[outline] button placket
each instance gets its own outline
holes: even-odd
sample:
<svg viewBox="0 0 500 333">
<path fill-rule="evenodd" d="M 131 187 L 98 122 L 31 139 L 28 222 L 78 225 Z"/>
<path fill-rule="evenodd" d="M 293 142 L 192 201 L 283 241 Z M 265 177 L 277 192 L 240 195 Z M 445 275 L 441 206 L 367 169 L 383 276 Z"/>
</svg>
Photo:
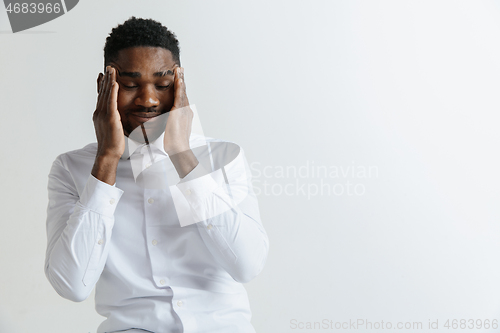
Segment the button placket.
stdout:
<svg viewBox="0 0 500 333">
<path fill-rule="evenodd" d="M 146 229 L 146 244 L 149 255 L 149 259 L 152 269 L 152 277 L 157 288 L 162 289 L 168 288 L 170 284 L 169 274 L 164 264 L 165 255 L 163 246 L 165 239 L 164 238 L 162 224 L 158 222 L 158 218 L 162 217 L 165 210 L 165 205 L 162 196 L 163 190 L 147 188 L 144 192 L 143 200 L 144 204 L 145 223 Z"/>
</svg>

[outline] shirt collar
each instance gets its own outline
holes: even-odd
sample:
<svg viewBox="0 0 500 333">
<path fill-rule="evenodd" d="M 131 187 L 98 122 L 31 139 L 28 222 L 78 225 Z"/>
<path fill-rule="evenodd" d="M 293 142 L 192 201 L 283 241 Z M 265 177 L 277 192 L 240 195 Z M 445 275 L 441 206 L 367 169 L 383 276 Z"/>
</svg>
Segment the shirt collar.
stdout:
<svg viewBox="0 0 500 333">
<path fill-rule="evenodd" d="M 122 160 L 126 160 L 130 158 L 134 153 L 140 153 L 141 148 L 146 146 L 146 143 L 140 143 L 126 136 L 125 137 L 125 149 L 123 154 L 121 157 Z M 164 149 L 163 142 L 165 133 L 163 132 L 157 139 L 149 144 L 153 151 L 154 152 L 162 154 L 168 156 Z"/>
</svg>

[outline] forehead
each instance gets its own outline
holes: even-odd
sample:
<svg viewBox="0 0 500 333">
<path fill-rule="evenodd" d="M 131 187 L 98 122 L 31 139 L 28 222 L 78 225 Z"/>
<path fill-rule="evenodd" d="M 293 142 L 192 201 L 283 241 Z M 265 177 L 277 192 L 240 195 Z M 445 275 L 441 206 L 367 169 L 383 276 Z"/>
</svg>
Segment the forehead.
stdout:
<svg viewBox="0 0 500 333">
<path fill-rule="evenodd" d="M 145 73 L 159 70 L 160 69 L 172 69 L 176 64 L 170 51 L 160 47 L 133 47 L 129 48 L 123 49 L 118 52 L 118 56 L 116 60 L 112 62 L 122 71 L 132 71 L 132 70 Z"/>
</svg>

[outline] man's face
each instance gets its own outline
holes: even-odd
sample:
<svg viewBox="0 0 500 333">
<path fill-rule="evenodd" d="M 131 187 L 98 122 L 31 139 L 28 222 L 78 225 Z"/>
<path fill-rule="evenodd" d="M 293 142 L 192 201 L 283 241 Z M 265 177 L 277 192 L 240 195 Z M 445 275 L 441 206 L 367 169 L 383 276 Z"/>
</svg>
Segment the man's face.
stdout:
<svg viewBox="0 0 500 333">
<path fill-rule="evenodd" d="M 118 58 L 109 64 L 117 69 L 118 74 L 116 78 L 119 85 L 117 105 L 124 131 L 124 134 L 128 136 L 134 129 L 152 118 L 170 111 L 174 103 L 174 68 L 178 66 L 173 59 L 171 52 L 163 48 L 157 47 L 133 47 L 119 51 Z"/>
</svg>

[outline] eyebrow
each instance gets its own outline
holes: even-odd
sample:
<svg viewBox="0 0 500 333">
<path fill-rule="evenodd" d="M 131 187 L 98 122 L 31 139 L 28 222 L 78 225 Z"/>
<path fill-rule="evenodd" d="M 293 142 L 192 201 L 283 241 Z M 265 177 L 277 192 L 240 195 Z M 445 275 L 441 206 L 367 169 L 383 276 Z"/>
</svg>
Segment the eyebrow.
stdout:
<svg viewBox="0 0 500 333">
<path fill-rule="evenodd" d="M 141 77 L 141 73 L 137 72 L 122 72 L 118 70 L 117 70 L 120 77 L 140 78 Z M 169 75 L 174 75 L 173 71 L 171 70 L 165 70 L 167 71 L 156 72 L 152 75 L 155 77 L 163 77 Z"/>
</svg>

